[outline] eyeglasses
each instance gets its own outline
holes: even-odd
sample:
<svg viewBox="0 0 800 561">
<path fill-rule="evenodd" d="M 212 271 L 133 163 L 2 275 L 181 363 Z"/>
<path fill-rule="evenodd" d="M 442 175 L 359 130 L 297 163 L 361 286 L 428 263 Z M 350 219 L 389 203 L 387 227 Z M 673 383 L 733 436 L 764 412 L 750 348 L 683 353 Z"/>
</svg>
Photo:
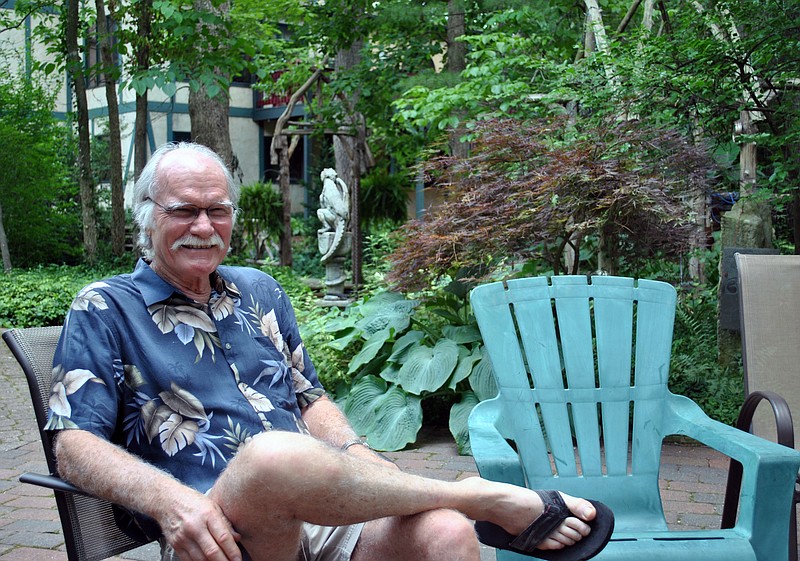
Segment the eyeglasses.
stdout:
<svg viewBox="0 0 800 561">
<path fill-rule="evenodd" d="M 171 218 L 180 223 L 189 224 L 195 221 L 199 216 L 201 211 L 204 211 L 209 219 L 213 223 L 224 223 L 232 219 L 233 214 L 236 212 L 237 208 L 232 202 L 219 202 L 207 207 L 200 207 L 190 204 L 177 204 L 169 206 L 164 206 L 148 196 L 145 200 L 152 202 Z"/>
</svg>

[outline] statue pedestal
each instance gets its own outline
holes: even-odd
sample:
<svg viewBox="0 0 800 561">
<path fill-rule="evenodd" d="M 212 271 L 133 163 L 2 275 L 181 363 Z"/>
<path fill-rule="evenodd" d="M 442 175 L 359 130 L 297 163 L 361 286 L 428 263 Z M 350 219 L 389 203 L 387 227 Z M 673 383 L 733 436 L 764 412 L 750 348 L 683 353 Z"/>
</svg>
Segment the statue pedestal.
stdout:
<svg viewBox="0 0 800 561">
<path fill-rule="evenodd" d="M 353 301 L 346 297 L 345 288 L 346 274 L 344 268 L 344 262 L 352 246 L 352 232 L 345 232 L 332 254 L 327 260 L 323 260 L 326 271 L 325 280 L 326 294 L 318 303 L 324 306 L 336 306 L 345 307 Z M 332 245 L 335 241 L 335 232 L 327 231 L 318 231 L 318 247 L 323 256 L 327 255 Z"/>
</svg>

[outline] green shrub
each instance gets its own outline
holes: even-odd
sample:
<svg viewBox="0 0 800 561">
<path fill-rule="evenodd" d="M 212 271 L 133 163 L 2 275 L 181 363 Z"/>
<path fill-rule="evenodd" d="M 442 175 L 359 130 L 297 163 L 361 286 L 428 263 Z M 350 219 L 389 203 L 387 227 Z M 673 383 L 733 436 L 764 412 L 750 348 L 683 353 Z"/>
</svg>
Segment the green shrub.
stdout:
<svg viewBox="0 0 800 561">
<path fill-rule="evenodd" d="M 475 403 L 497 394 L 489 363 L 484 355 L 482 341 L 467 299 L 469 284 L 457 279 L 449 284 L 426 292 L 420 299 L 411 299 L 394 292 L 378 291 L 344 310 L 329 315 L 322 329 L 336 337 L 327 345 L 349 358 L 345 377 L 352 377 L 350 391 L 341 398 L 344 410 L 357 432 L 366 435 L 371 445 L 380 450 L 397 450 L 414 441 L 423 423 L 445 419 L 461 453 L 470 453 L 466 420 Z"/>
<path fill-rule="evenodd" d="M 360 216 L 362 228 L 367 228 L 374 223 L 386 220 L 397 222 L 402 222 L 407 219 L 409 195 L 413 187 L 413 183 L 407 174 L 399 173 L 393 174 L 383 168 L 378 168 L 362 179 L 360 186 Z"/>
<path fill-rule="evenodd" d="M 292 216 L 292 232 L 293 236 L 292 247 L 293 271 L 300 276 L 321 279 L 325 279 L 325 267 L 320 260 L 321 256 L 318 248 L 317 231 L 321 225 L 318 217 L 314 214 L 307 217 L 297 216 Z M 351 271 L 348 256 L 346 264 L 346 269 Z"/>
<path fill-rule="evenodd" d="M 277 260 L 280 237 L 283 230 L 282 215 L 283 206 L 281 193 L 273 187 L 271 183 L 254 183 L 243 187 L 239 201 L 240 212 L 237 222 L 237 229 L 241 229 L 242 235 L 243 249 L 251 259 L 261 260 L 268 257 L 273 261 Z"/>
<path fill-rule="evenodd" d="M 75 296 L 81 288 L 90 283 L 123 271 L 129 273 L 130 267 L 120 269 L 77 266 L 73 267 L 52 265 L 28 270 L 15 270 L 3 276 L 3 282 L 0 286 L 0 327 L 25 327 L 58 325 L 62 324 L 65 316 Z"/>
</svg>

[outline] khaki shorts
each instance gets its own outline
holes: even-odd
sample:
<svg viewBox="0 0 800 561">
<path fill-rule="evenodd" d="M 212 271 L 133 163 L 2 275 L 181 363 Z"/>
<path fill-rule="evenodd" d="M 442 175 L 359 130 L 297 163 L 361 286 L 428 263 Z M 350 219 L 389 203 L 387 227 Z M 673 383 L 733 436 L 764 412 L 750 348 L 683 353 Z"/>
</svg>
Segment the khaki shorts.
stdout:
<svg viewBox="0 0 800 561">
<path fill-rule="evenodd" d="M 349 561 L 363 529 L 363 523 L 348 526 L 334 527 L 319 526 L 305 523 L 299 551 L 296 561 Z M 181 561 L 172 548 L 161 539 L 161 561 Z M 243 550 L 243 561 L 252 561 L 247 552 Z"/>
<path fill-rule="evenodd" d="M 297 561 L 349 561 L 361 534 L 364 523 L 349 526 L 331 527 L 320 526 L 304 523 L 304 535 L 301 541 L 301 550 L 298 555 Z"/>
</svg>

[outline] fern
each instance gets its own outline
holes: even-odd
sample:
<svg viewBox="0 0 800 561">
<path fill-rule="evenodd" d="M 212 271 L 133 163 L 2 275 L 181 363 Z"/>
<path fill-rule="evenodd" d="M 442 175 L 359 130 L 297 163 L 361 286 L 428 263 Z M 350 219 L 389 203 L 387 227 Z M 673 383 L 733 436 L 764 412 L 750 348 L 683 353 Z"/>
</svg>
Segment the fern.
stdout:
<svg viewBox="0 0 800 561">
<path fill-rule="evenodd" d="M 743 399 L 743 381 L 741 369 L 722 368 L 719 364 L 717 353 L 717 303 L 716 290 L 712 288 L 690 288 L 681 290 L 676 311 L 675 334 L 673 339 L 672 360 L 669 384 L 674 393 L 685 395 L 698 403 L 709 416 L 728 424 L 734 423 Z"/>
</svg>

